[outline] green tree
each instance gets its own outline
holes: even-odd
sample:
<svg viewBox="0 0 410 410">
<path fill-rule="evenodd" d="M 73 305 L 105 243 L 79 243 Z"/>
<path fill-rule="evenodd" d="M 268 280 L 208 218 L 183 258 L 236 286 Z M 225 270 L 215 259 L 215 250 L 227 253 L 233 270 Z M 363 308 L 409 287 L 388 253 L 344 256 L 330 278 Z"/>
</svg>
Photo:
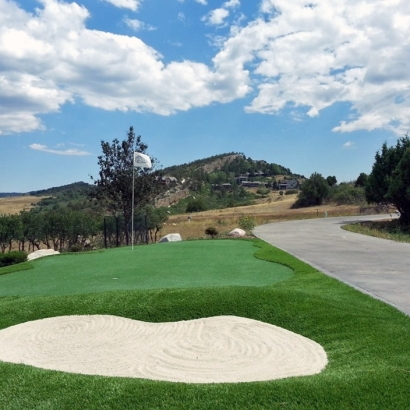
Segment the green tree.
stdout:
<svg viewBox="0 0 410 410">
<path fill-rule="evenodd" d="M 128 246 L 130 242 L 130 229 L 133 207 L 135 207 L 137 212 L 146 205 L 151 202 L 157 190 L 157 186 L 153 172 L 156 163 L 155 159 L 151 158 L 153 169 L 149 170 L 138 168 L 135 169 L 134 192 L 134 205 L 132 202 L 133 168 L 134 152 L 146 153 L 148 146 L 141 141 L 141 136 L 136 136 L 133 127 L 130 127 L 125 140 L 120 142 L 118 139 L 114 139 L 112 143 L 101 141 L 102 155 L 98 157 L 98 164 L 100 168 L 98 180 L 93 178 L 96 190 L 90 194 L 92 198 L 96 198 L 105 202 L 109 212 L 116 216 L 123 215 L 127 227 L 126 232 L 126 242 Z"/>
<path fill-rule="evenodd" d="M 301 186 L 299 194 L 297 200 L 293 206 L 293 208 L 307 207 L 312 206 L 317 206 L 322 204 L 324 199 L 328 197 L 330 189 L 329 185 L 327 181 L 321 174 L 317 173 L 313 173 L 310 178 L 303 182 Z"/>
<path fill-rule="evenodd" d="M 330 187 L 331 185 L 331 187 L 337 184 L 337 180 L 335 176 L 328 176 L 326 179 L 327 182 Z"/>
<path fill-rule="evenodd" d="M 365 173 L 360 173 L 360 174 L 356 181 L 354 185 L 356 187 L 365 187 L 368 179 L 368 175 Z"/>
<path fill-rule="evenodd" d="M 163 224 L 167 222 L 169 214 L 165 208 L 156 208 L 150 205 L 145 207 L 144 212 L 147 217 L 147 227 L 151 241 L 152 242 L 157 242 L 157 234 L 162 230 Z"/>
<path fill-rule="evenodd" d="M 367 201 L 382 204 L 386 204 L 393 203 L 397 208 L 401 214 L 400 219 L 403 225 L 410 225 L 410 199 L 408 190 L 409 184 L 408 174 L 409 160 L 410 139 L 407 134 L 406 136 L 399 138 L 395 146 L 388 147 L 386 143 L 383 144 L 381 151 L 376 153 L 372 171 L 369 176 L 365 187 L 366 197 Z"/>
<path fill-rule="evenodd" d="M 196 212 L 201 212 L 206 210 L 207 208 L 205 203 L 203 199 L 201 198 L 196 198 L 198 199 L 193 199 L 188 202 L 186 210 L 187 213 Z"/>
<path fill-rule="evenodd" d="M 404 152 L 402 157 L 393 173 L 387 194 L 386 199 L 391 201 L 397 208 L 400 213 L 400 220 L 403 225 L 410 226 L 410 146 Z"/>
</svg>

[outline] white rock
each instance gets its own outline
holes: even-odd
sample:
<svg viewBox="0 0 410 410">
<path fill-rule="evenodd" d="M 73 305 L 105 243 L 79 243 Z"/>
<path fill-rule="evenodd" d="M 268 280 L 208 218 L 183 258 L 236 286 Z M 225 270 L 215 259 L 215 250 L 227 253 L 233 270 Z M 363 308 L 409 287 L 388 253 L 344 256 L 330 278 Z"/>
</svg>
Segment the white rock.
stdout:
<svg viewBox="0 0 410 410">
<path fill-rule="evenodd" d="M 182 239 L 179 233 L 173 233 L 163 236 L 159 241 L 159 243 L 170 242 L 178 241 L 182 241 Z"/>
<path fill-rule="evenodd" d="M 228 236 L 233 237 L 243 237 L 247 234 L 246 233 L 243 229 L 237 228 L 235 228 L 235 229 L 230 232 L 229 232 Z"/>
<path fill-rule="evenodd" d="M 27 256 L 27 260 L 33 260 L 42 257 L 47 256 L 60 254 L 60 252 L 56 251 L 53 249 L 42 249 L 34 252 L 33 252 Z"/>
</svg>

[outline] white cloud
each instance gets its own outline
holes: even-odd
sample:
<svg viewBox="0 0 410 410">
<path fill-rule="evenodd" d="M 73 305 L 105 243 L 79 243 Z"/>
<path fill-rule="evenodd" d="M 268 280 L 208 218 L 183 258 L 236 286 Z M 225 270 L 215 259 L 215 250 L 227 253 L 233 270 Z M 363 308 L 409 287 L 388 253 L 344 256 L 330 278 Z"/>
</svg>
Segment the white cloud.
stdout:
<svg viewBox="0 0 410 410">
<path fill-rule="evenodd" d="M 344 146 L 342 147 L 347 148 L 352 148 L 354 144 L 352 141 L 348 141 L 342 145 Z"/>
<path fill-rule="evenodd" d="M 124 8 L 129 9 L 133 11 L 137 11 L 141 2 L 141 0 L 103 0 L 119 8 Z"/>
<path fill-rule="evenodd" d="M 123 20 L 125 24 L 133 30 L 136 31 L 152 31 L 157 29 L 155 27 L 141 21 L 137 19 L 131 19 L 127 17 L 129 16 L 125 16 Z"/>
<path fill-rule="evenodd" d="M 229 15 L 230 14 L 228 10 L 224 8 L 217 8 L 208 13 L 207 15 L 202 18 L 202 21 L 206 21 L 208 25 L 220 25 L 224 24 L 225 20 Z"/>
<path fill-rule="evenodd" d="M 339 102 L 350 103 L 354 117 L 340 123 L 333 131 L 346 132 L 363 129 L 370 130 L 378 128 L 389 129 L 401 134 L 410 129 L 410 72 L 407 65 L 410 60 L 410 3 L 405 0 L 384 1 L 380 0 L 338 0 L 332 1 L 318 0 L 309 4 L 304 1 L 262 0 L 261 11 L 267 14 L 232 35 L 215 59 L 220 66 L 230 66 L 234 58 L 238 67 L 247 67 L 251 69 L 258 93 L 246 111 L 273 114 L 287 106 L 304 107 L 307 115 L 316 116 L 325 108 Z"/>
<path fill-rule="evenodd" d="M 226 24 L 226 20 L 230 15 L 229 9 L 233 9 L 240 6 L 240 0 L 230 0 L 223 3 L 221 8 L 219 8 L 212 10 L 201 19 L 201 20 L 206 22 L 208 25 L 212 25 L 219 26 Z"/>
<path fill-rule="evenodd" d="M 230 72 L 218 72 L 203 64 L 189 61 L 175 62 L 165 65 L 160 54 L 136 37 L 124 36 L 86 28 L 85 23 L 89 15 L 86 9 L 74 3 L 65 3 L 54 0 L 43 0 L 44 7 L 31 14 L 26 12 L 9 0 L 0 0 L 0 107 L 0 134 L 31 131 L 43 127 L 37 115 L 58 111 L 63 104 L 79 100 L 88 105 L 106 110 L 149 112 L 165 115 L 199 106 L 205 106 L 217 101 L 228 102 L 245 95 L 249 90 L 246 74 L 232 76 Z"/>
<path fill-rule="evenodd" d="M 44 152 L 58 155 L 73 156 L 85 156 L 92 155 L 91 153 L 77 149 L 67 149 L 63 150 L 59 149 L 51 149 L 45 145 L 34 143 L 28 146 L 31 148 L 31 149 Z"/>
<path fill-rule="evenodd" d="M 410 2 L 406 0 L 317 0 L 311 3 L 301 0 L 262 0 L 260 4 L 261 17 L 242 27 L 232 25 L 228 39 L 218 38 L 219 51 L 214 57 L 212 66 L 190 61 L 165 63 L 161 55 L 138 38 L 87 29 L 86 22 L 89 15 L 87 9 L 77 4 L 53 0 L 41 0 L 42 7 L 33 14 L 27 13 L 11 0 L 0 0 L 0 134 L 41 129 L 39 115 L 57 111 L 65 104 L 79 100 L 91 106 L 107 110 L 150 112 L 165 115 L 218 102 L 222 103 L 246 96 L 253 89 L 254 97 L 245 110 L 250 113 L 275 114 L 287 107 L 312 117 L 319 116 L 322 110 L 337 103 L 350 103 L 352 115 L 340 122 L 332 131 L 345 132 L 383 128 L 404 135 L 410 128 L 410 23 Z M 230 14 L 240 5 L 238 0 L 229 0 L 205 17 L 210 24 L 226 25 Z M 128 23 L 135 28 L 142 28 L 139 21 L 129 19 Z M 137 6 L 139 1 L 122 3 Z"/>
</svg>

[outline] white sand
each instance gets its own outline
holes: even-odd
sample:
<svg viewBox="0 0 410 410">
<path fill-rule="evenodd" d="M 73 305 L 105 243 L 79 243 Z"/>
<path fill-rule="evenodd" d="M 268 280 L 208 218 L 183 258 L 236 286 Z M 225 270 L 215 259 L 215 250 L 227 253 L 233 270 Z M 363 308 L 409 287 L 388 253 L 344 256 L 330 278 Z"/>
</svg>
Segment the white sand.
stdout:
<svg viewBox="0 0 410 410">
<path fill-rule="evenodd" d="M 56 255 L 60 254 L 60 252 L 56 251 L 53 249 L 40 249 L 42 250 L 38 250 L 31 253 L 27 256 L 27 260 L 32 260 L 37 259 L 41 257 Z"/>
<path fill-rule="evenodd" d="M 233 316 L 222 316 L 170 323 L 149 323 L 108 315 L 91 315 L 87 316 L 61 316 L 28 322 L 0 330 L 0 361 L 26 364 L 41 368 L 92 375 L 141 378 L 176 382 L 199 383 L 245 382 L 270 380 L 294 376 L 312 375 L 321 372 L 327 364 L 327 357 L 323 348 L 314 341 L 279 327 L 250 319 Z"/>
</svg>

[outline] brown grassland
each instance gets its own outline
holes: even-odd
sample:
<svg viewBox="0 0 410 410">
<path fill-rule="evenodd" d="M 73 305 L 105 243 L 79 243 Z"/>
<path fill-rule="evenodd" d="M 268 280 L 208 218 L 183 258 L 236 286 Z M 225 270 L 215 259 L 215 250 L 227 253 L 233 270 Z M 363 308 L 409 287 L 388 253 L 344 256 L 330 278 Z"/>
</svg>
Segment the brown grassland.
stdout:
<svg viewBox="0 0 410 410">
<path fill-rule="evenodd" d="M 20 211 L 27 210 L 27 211 L 34 207 L 34 205 L 41 201 L 45 197 L 35 196 L 30 196 L 21 196 L 0 198 L 0 215 L 5 214 L 18 214 Z"/>
<path fill-rule="evenodd" d="M 239 227 L 239 218 L 246 216 L 251 217 L 256 225 L 295 219 L 302 219 L 324 217 L 326 212 L 329 217 L 333 216 L 356 215 L 360 214 L 361 210 L 359 206 L 353 205 L 346 205 L 340 206 L 332 204 L 328 204 L 310 208 L 290 209 L 296 199 L 297 194 L 280 196 L 277 192 L 272 192 L 269 197 L 257 200 L 254 205 L 216 210 L 212 210 L 190 214 L 171 215 L 159 234 L 161 236 L 171 233 L 179 233 L 184 240 L 206 238 L 205 229 L 212 226 L 216 228 L 220 236 L 225 236 L 233 229 Z M 34 204 L 40 201 L 43 197 L 27 196 L 16 197 L 0 198 L 0 214 L 16 214 L 23 210 L 28 210 L 32 208 Z"/>
<path fill-rule="evenodd" d="M 251 217 L 257 225 L 288 220 L 324 217 L 326 212 L 328 217 L 335 216 L 357 215 L 361 213 L 361 208 L 356 205 L 346 205 L 340 206 L 332 204 L 328 204 L 309 208 L 291 209 L 291 207 L 296 200 L 297 195 L 285 195 L 281 196 L 276 193 L 272 193 L 270 197 L 259 200 L 255 205 L 206 211 L 190 214 L 171 215 L 167 223 L 163 227 L 160 234 L 162 236 L 171 233 L 179 233 L 184 240 L 191 239 L 206 238 L 205 229 L 209 227 L 215 227 L 221 236 L 225 236 L 233 229 L 239 227 L 238 223 L 240 218 L 246 216 Z"/>
</svg>

